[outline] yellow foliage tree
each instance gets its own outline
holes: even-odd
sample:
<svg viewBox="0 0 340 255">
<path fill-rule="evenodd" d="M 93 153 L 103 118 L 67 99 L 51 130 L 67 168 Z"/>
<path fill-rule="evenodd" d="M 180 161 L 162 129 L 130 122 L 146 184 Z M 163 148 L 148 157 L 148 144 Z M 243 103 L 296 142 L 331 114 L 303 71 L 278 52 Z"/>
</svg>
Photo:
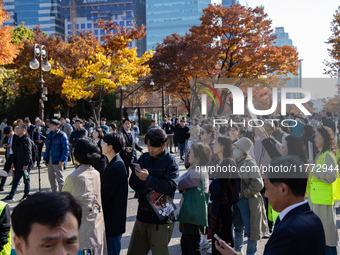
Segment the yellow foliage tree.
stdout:
<svg viewBox="0 0 340 255">
<path fill-rule="evenodd" d="M 114 92 L 118 87 L 122 87 L 137 81 L 139 76 L 145 76 L 149 71 L 149 67 L 143 64 L 152 57 L 147 51 L 143 56 L 137 57 L 136 49 L 130 49 L 127 47 L 119 50 L 113 55 L 108 55 L 103 46 L 96 41 L 90 33 L 90 39 L 85 36 L 77 38 L 75 42 L 67 46 L 72 48 L 73 61 L 72 66 L 66 66 L 62 63 L 54 62 L 54 68 L 50 71 L 54 74 L 64 78 L 63 88 L 62 93 L 70 100 L 76 100 L 83 99 L 91 105 L 92 113 L 97 124 L 100 117 L 100 112 L 104 95 Z M 128 42 L 131 40 L 122 38 L 119 40 Z M 73 46 L 78 46 L 73 48 Z"/>
</svg>

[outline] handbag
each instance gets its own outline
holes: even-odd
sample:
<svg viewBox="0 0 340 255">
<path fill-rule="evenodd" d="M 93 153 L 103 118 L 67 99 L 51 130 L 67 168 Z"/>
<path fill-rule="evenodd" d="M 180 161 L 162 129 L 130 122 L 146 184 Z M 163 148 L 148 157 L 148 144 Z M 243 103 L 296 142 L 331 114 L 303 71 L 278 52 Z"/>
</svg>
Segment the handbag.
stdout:
<svg viewBox="0 0 340 255">
<path fill-rule="evenodd" d="M 176 220 L 183 223 L 187 223 L 195 225 L 208 226 L 208 203 L 210 195 L 209 193 L 204 192 L 203 188 L 203 184 L 202 171 L 200 174 L 201 190 L 197 190 L 190 189 L 184 192 L 183 195 L 184 199 L 179 213 Z"/>
</svg>

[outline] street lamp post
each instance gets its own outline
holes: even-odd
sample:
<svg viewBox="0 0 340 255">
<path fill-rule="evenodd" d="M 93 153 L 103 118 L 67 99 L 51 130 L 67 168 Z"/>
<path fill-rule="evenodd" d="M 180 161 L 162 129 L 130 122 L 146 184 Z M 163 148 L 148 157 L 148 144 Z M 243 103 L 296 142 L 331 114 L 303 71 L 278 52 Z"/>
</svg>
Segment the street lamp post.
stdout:
<svg viewBox="0 0 340 255">
<path fill-rule="evenodd" d="M 44 88 L 43 85 L 44 83 L 42 71 L 43 71 L 47 72 L 51 70 L 51 66 L 48 60 L 47 48 L 44 45 L 40 46 L 40 45 L 36 43 L 33 48 L 33 59 L 30 61 L 29 65 L 31 69 L 35 70 L 39 68 L 40 66 L 40 78 L 38 82 L 39 86 L 39 117 L 43 122 L 44 118 L 44 105 L 43 101 L 47 101 L 47 87 Z"/>
</svg>

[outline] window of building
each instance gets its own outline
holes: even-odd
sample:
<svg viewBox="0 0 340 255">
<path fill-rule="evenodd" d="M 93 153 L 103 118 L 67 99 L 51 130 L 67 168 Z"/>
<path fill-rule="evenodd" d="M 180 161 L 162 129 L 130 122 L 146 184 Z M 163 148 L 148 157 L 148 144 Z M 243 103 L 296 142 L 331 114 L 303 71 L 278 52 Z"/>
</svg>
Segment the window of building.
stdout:
<svg viewBox="0 0 340 255">
<path fill-rule="evenodd" d="M 120 26 L 124 26 L 124 21 L 120 21 L 119 24 Z"/>
<path fill-rule="evenodd" d="M 77 24 L 77 29 L 79 29 L 79 24 Z"/>
<path fill-rule="evenodd" d="M 67 21 L 70 22 L 70 18 L 67 18 Z"/>
<path fill-rule="evenodd" d="M 115 18 L 116 19 L 118 19 L 118 15 L 116 13 Z"/>
<path fill-rule="evenodd" d="M 71 31 L 68 31 L 68 36 L 71 36 Z"/>
<path fill-rule="evenodd" d="M 67 25 L 67 29 L 70 30 L 71 29 L 71 25 L 69 25 L 71 24 Z"/>
<path fill-rule="evenodd" d="M 92 19 L 91 15 L 87 15 L 87 20 L 89 21 L 93 20 Z"/>
<path fill-rule="evenodd" d="M 81 29 L 85 29 L 85 24 L 83 24 L 85 23 L 81 24 Z"/>
<path fill-rule="evenodd" d="M 126 21 L 126 26 L 131 26 L 131 21 Z"/>
<path fill-rule="evenodd" d="M 132 12 L 131 11 L 127 11 L 126 14 L 127 19 L 128 18 L 132 18 Z"/>
<path fill-rule="evenodd" d="M 98 35 L 98 30 L 94 30 L 94 34 L 97 35 Z"/>
<path fill-rule="evenodd" d="M 92 28 L 92 23 L 87 23 L 87 28 L 90 29 Z"/>
<path fill-rule="evenodd" d="M 93 14 L 93 19 L 96 20 L 98 19 L 98 14 Z"/>
<path fill-rule="evenodd" d="M 104 41 L 104 37 L 102 35 L 100 38 L 100 41 Z"/>
<path fill-rule="evenodd" d="M 104 30 L 100 30 L 100 35 L 104 35 L 105 33 L 105 31 Z"/>
</svg>

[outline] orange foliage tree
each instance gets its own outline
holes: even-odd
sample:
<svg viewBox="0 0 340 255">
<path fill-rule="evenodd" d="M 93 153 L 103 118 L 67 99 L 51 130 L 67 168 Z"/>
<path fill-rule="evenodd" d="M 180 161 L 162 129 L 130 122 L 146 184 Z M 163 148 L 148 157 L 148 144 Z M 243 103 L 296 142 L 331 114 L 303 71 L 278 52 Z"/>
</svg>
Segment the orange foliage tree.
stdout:
<svg viewBox="0 0 340 255">
<path fill-rule="evenodd" d="M 0 65 L 4 65 L 10 63 L 11 63 L 18 53 L 18 51 L 19 45 L 15 44 L 12 43 L 13 30 L 14 28 L 10 26 L 3 26 L 3 22 L 9 19 L 9 13 L 7 13 L 3 7 L 3 0 L 1 0 L 0 3 L 0 39 L 1 37 L 0 44 Z"/>
<path fill-rule="evenodd" d="M 264 12 L 264 7 L 253 8 L 235 4 L 229 8 L 218 5 L 210 5 L 203 10 L 200 26 L 194 26 L 190 29 L 190 33 L 184 36 L 172 35 L 164 39 L 163 43 L 157 45 L 154 57 L 150 62 L 152 76 L 155 80 L 160 79 L 165 86 L 169 85 L 174 93 L 179 94 L 186 103 L 189 110 L 190 106 L 189 93 L 197 95 L 198 91 L 190 90 L 190 80 L 197 78 L 206 78 L 210 85 L 218 83 L 221 78 L 257 78 L 265 76 L 286 76 L 290 73 L 296 75 L 298 68 L 298 54 L 294 48 L 289 46 L 278 47 L 272 44 L 275 38 L 272 34 L 271 21 Z M 232 101 L 229 90 L 221 90 L 220 95 L 223 104 L 216 112 L 213 104 L 208 115 L 215 112 L 220 116 L 226 104 L 232 107 Z M 236 85 L 242 87 L 242 82 Z M 262 86 L 269 86 L 265 82 Z"/>
</svg>

